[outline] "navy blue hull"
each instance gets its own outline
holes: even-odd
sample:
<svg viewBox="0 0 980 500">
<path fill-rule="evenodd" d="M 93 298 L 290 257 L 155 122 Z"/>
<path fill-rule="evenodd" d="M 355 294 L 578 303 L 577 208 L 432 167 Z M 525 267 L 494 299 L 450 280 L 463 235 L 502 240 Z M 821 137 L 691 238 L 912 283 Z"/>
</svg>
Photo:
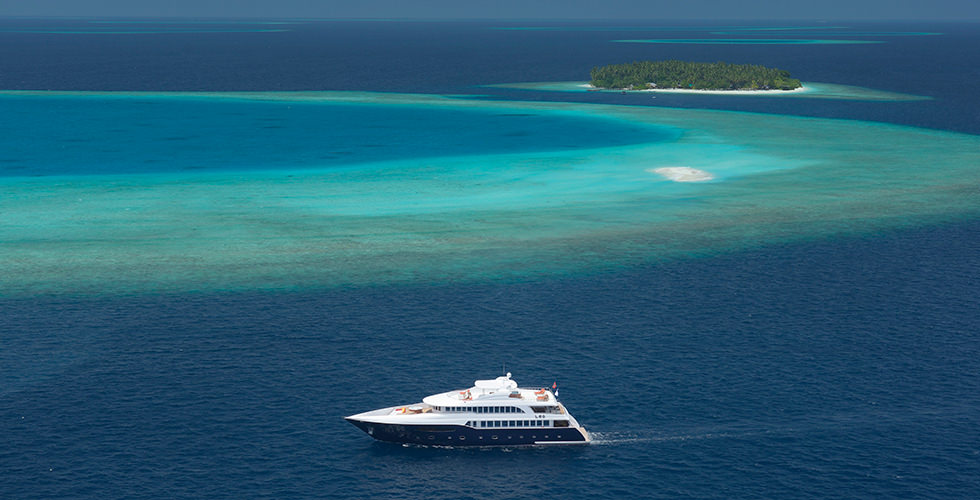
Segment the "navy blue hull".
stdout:
<svg viewBox="0 0 980 500">
<path fill-rule="evenodd" d="M 412 425 L 378 424 L 348 419 L 347 420 L 374 438 L 383 441 L 414 444 L 448 446 L 485 446 L 530 445 L 546 443 L 587 443 L 584 432 L 574 428 L 525 428 L 505 429 L 501 428 L 489 429 L 475 429 L 467 426 L 447 425 Z"/>
</svg>

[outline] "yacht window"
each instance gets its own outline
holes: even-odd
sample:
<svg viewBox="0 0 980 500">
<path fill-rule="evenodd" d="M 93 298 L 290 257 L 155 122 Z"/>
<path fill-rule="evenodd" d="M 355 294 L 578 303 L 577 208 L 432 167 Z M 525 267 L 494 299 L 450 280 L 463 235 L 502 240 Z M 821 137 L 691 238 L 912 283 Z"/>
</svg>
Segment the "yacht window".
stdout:
<svg viewBox="0 0 980 500">
<path fill-rule="evenodd" d="M 554 423 L 554 427 L 568 427 L 569 425 L 569 421 L 567 420 L 555 420 Z"/>
<path fill-rule="evenodd" d="M 531 408 L 534 413 L 543 413 L 547 411 L 547 407 L 543 406 L 532 406 Z"/>
</svg>

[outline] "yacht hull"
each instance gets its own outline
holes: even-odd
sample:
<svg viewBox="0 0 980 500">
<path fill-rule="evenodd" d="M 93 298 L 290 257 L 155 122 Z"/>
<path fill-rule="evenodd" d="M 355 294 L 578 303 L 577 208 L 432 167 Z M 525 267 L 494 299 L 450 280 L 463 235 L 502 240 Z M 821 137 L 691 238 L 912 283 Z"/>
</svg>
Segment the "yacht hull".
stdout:
<svg viewBox="0 0 980 500">
<path fill-rule="evenodd" d="M 506 428 L 478 429 L 461 425 L 410 425 L 383 423 L 378 423 L 347 417 L 346 420 L 376 439 L 388 442 L 440 446 L 513 446 L 575 444 L 586 444 L 589 440 L 588 433 L 582 428 L 575 427 L 553 428 Z"/>
</svg>

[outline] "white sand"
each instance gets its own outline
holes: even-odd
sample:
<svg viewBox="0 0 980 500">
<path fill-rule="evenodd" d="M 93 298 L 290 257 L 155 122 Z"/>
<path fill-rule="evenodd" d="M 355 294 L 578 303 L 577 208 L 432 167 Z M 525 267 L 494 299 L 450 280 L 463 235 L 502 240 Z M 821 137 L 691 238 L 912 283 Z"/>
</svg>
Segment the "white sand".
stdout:
<svg viewBox="0 0 980 500">
<path fill-rule="evenodd" d="M 627 90 L 621 89 L 602 89 L 602 90 L 634 92 L 680 93 L 681 94 L 706 94 L 729 95 L 775 95 L 808 92 L 813 90 L 804 85 L 792 90 L 781 90 L 777 89 L 761 90 L 710 90 L 688 89 L 672 88 Z M 585 83 L 584 87 L 590 89 L 595 89 L 597 88 Z"/>
<path fill-rule="evenodd" d="M 677 182 L 701 182 L 713 180 L 714 176 L 710 173 L 705 171 L 689 167 L 661 167 L 663 168 L 647 169 L 647 172 L 655 173 L 669 180 Z"/>
</svg>

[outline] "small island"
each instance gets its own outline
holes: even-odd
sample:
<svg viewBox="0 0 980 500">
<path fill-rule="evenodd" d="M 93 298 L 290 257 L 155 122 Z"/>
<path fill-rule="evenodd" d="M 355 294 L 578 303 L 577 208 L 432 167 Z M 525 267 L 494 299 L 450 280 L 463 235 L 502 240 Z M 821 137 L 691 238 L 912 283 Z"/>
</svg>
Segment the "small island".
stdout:
<svg viewBox="0 0 980 500">
<path fill-rule="evenodd" d="M 746 65 L 730 64 L 722 62 L 705 63 L 669 60 L 665 61 L 645 61 L 596 67 L 591 70 L 591 86 L 600 89 L 635 90 L 675 89 L 724 91 L 751 90 L 759 91 L 772 90 L 794 90 L 802 87 L 800 80 L 791 78 L 788 71 L 756 65 Z"/>
</svg>

